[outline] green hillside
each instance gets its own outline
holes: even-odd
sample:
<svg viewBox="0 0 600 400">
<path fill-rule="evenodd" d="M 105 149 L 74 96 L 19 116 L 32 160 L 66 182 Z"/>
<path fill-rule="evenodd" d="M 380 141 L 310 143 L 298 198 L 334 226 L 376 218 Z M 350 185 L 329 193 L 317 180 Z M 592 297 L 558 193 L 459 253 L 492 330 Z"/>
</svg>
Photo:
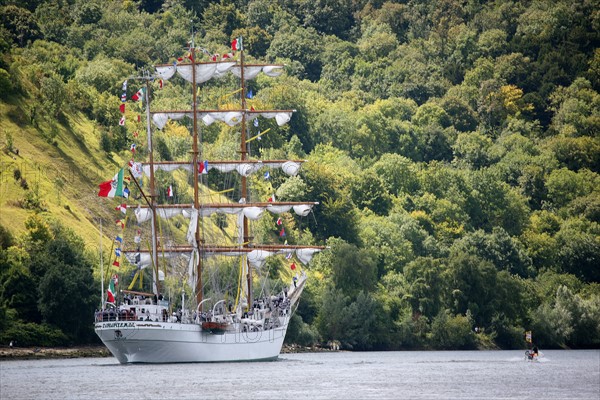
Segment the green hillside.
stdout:
<svg viewBox="0 0 600 400">
<path fill-rule="evenodd" d="M 0 224 L 8 228 L 16 235 L 23 233 L 25 229 L 24 223 L 28 215 L 34 212 L 57 219 L 72 229 L 90 245 L 98 242 L 99 234 L 98 227 L 100 218 L 106 222 L 112 218 L 111 212 L 97 198 L 97 184 L 110 178 L 123 162 L 117 156 L 110 160 L 99 148 L 99 140 L 94 123 L 79 113 L 64 116 L 60 123 L 51 126 L 44 121 L 33 127 L 28 116 L 32 107 L 36 106 L 36 101 L 16 98 L 13 104 L 1 103 L 0 108 L 5 151 L 1 154 L 2 171 L 1 190 L 2 211 L 0 215 Z M 12 152 L 6 149 L 7 137 L 12 137 Z M 22 180 L 14 179 L 17 170 Z M 28 189 L 23 188 L 22 181 L 26 181 Z"/>
<path fill-rule="evenodd" d="M 128 99 L 140 88 L 135 78 L 157 64 L 186 58 L 192 30 L 203 61 L 229 53 L 231 39 L 243 36 L 248 61 L 263 60 L 285 64 L 285 75 L 275 80 L 260 78 L 249 82 L 251 106 L 297 110 L 287 126 L 262 121 L 260 130 L 270 130 L 248 146 L 252 157 L 308 159 L 299 176 L 290 178 L 275 173 L 270 181 L 252 178 L 252 199 L 311 200 L 321 203 L 308 218 L 284 215 L 288 242 L 326 244 L 332 249 L 317 256 L 309 269 L 312 278 L 287 340 L 307 345 L 337 340 L 347 349 L 379 349 L 523 347 L 523 331 L 532 330 L 538 344 L 548 347 L 596 347 L 600 345 L 600 24 L 597 1 L 484 0 L 351 0 L 91 1 L 0 1 L 0 158 L 0 326 L 47 327 L 57 342 L 94 340 L 84 326 L 73 332 L 57 318 L 59 306 L 45 307 L 37 298 L 50 299 L 50 278 L 59 276 L 58 264 L 68 262 L 97 293 L 90 268 L 98 279 L 96 254 L 102 221 L 106 254 L 111 249 L 117 200 L 97 198 L 97 184 L 110 178 L 131 159 L 130 145 L 139 130 L 137 159 L 143 159 L 145 130 L 139 103 L 127 102 L 127 127 L 119 126 L 121 85 L 129 77 Z M 156 132 L 157 159 L 170 160 L 189 157 L 188 121 Z M 203 129 L 205 158 L 236 158 L 238 130 L 215 124 Z M 202 84 L 198 98 L 208 108 L 240 104 L 234 78 Z M 153 104 L 164 109 L 185 109 L 192 99 L 183 82 L 173 78 L 161 89 L 153 82 Z M 159 175 L 160 197 L 170 184 L 183 199 L 189 199 L 184 173 L 171 178 Z M 271 218 L 264 218 L 252 227 L 255 239 L 281 240 Z M 236 194 L 221 194 L 229 179 L 210 174 L 203 197 L 227 196 L 237 202 Z M 87 305 L 76 312 L 92 314 L 96 293 L 72 292 Z M 230 221 L 212 218 L 207 224 L 234 237 Z M 169 235 L 180 237 L 185 234 L 178 221 L 164 225 Z M 281 259 L 272 265 L 283 277 L 290 273 Z"/>
</svg>

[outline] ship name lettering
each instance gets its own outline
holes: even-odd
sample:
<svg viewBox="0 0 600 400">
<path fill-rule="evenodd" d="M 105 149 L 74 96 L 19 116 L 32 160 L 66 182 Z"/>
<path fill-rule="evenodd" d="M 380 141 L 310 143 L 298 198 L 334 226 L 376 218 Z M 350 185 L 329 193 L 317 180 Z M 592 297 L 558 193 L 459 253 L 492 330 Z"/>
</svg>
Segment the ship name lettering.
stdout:
<svg viewBox="0 0 600 400">
<path fill-rule="evenodd" d="M 103 328 L 125 328 L 134 327 L 135 325 L 135 323 L 131 322 L 114 322 L 112 323 L 107 323 L 103 324 Z"/>
</svg>

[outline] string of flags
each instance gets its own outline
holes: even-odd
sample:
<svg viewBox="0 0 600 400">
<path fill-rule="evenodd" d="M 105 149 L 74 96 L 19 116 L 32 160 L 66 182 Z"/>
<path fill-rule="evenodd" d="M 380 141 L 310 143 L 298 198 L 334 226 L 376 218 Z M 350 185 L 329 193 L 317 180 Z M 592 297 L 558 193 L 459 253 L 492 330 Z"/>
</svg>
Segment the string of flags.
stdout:
<svg viewBox="0 0 600 400">
<path fill-rule="evenodd" d="M 193 62 L 195 58 L 195 51 L 197 51 L 208 57 L 211 61 L 215 62 L 229 60 L 233 59 L 235 57 L 236 51 L 240 51 L 243 50 L 243 45 L 242 36 L 234 39 L 231 43 L 231 47 L 232 51 L 224 54 L 214 53 L 205 48 L 199 48 L 194 51 L 190 48 L 184 56 L 180 56 L 172 63 L 175 64 L 183 62 L 187 59 Z M 162 88 L 162 79 L 159 83 L 159 87 Z"/>
<path fill-rule="evenodd" d="M 111 198 L 118 197 L 129 198 L 130 192 L 128 185 L 130 182 L 130 177 L 125 175 L 125 168 L 121 168 L 118 172 L 112 179 L 99 184 L 99 189 L 98 196 Z M 138 148 L 138 144 L 134 142 L 129 145 L 132 157 L 128 164 L 129 170 L 132 176 L 137 179 L 142 178 L 143 174 L 142 164 L 134 161 L 134 157 Z M 122 93 L 120 97 L 121 101 L 119 108 L 121 115 L 118 122 L 120 126 L 126 126 L 126 120 L 128 80 L 124 80 L 122 84 Z M 123 236 L 120 232 L 114 239 L 116 244 L 114 255 L 115 259 L 112 264 L 115 267 L 119 268 L 121 263 L 123 240 Z M 118 275 L 114 274 L 111 278 L 106 301 L 114 303 L 114 297 L 115 291 L 114 286 L 118 285 Z M 146 87 L 142 86 L 131 96 L 131 100 L 143 104 L 146 96 Z M 141 233 L 138 229 L 138 233 L 134 238 L 138 251 L 136 262 L 139 263 L 140 258 L 139 251 L 139 247 L 141 240 Z M 115 210 L 126 216 L 128 206 L 125 202 L 117 206 Z M 115 222 L 117 229 L 124 230 L 126 223 L 126 219 L 117 219 Z M 159 89 L 163 89 L 163 79 L 157 80 Z M 135 141 L 140 136 L 137 130 L 132 133 Z M 141 122 L 141 115 L 137 113 L 137 123 Z M 173 190 L 171 186 L 169 188 L 169 196 L 173 196 Z"/>
</svg>

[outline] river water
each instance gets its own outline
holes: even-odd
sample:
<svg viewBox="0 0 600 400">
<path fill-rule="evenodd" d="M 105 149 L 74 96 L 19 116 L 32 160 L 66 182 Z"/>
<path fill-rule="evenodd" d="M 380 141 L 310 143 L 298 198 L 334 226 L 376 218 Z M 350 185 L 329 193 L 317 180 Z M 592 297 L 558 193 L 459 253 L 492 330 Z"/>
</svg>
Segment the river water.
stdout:
<svg viewBox="0 0 600 400">
<path fill-rule="evenodd" d="M 600 400 L 600 350 L 572 351 L 545 351 L 538 362 L 525 361 L 523 351 L 509 351 L 351 352 L 283 354 L 278 361 L 257 363 L 171 364 L 155 365 L 121 365 L 113 358 L 44 359 L 40 360 L 13 360 L 0 362 L 0 399 L 132 399 L 276 399 L 280 400 L 323 399 L 583 399 Z"/>
</svg>

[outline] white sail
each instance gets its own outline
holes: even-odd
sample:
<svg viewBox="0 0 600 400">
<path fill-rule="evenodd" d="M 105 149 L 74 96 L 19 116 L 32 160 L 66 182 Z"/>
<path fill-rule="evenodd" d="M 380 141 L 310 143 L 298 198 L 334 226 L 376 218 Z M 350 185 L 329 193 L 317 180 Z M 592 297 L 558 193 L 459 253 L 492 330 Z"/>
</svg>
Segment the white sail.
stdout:
<svg viewBox="0 0 600 400">
<path fill-rule="evenodd" d="M 241 248 L 243 247 L 226 249 L 220 248 L 207 248 L 203 253 L 204 257 L 224 256 L 231 257 L 239 257 L 245 254 L 249 263 L 258 268 L 262 267 L 267 258 L 275 256 L 288 255 L 294 255 L 304 264 L 309 264 L 315 254 L 323 250 L 323 247 L 314 247 L 304 246 L 300 248 L 296 248 L 295 246 L 283 246 L 279 247 L 265 246 L 265 248 Z"/>
<path fill-rule="evenodd" d="M 296 176 L 300 170 L 301 166 L 304 161 L 275 161 L 248 160 L 244 161 L 233 161 L 229 162 L 213 161 L 209 161 L 207 171 L 214 169 L 223 173 L 234 171 L 238 172 L 242 176 L 248 177 L 256 173 L 263 168 L 280 168 L 287 176 Z M 191 162 L 166 162 L 160 163 L 153 163 L 154 171 L 160 170 L 170 172 L 179 169 L 183 169 L 192 172 L 193 167 Z M 143 164 L 142 168 L 145 175 L 150 176 L 150 164 Z"/>
<path fill-rule="evenodd" d="M 270 77 L 277 77 L 283 73 L 283 65 L 260 65 L 258 66 L 248 66 L 244 67 L 244 80 L 251 80 L 257 77 L 261 71 Z M 232 67 L 230 71 L 239 78 L 241 78 L 242 67 L 235 65 L 237 66 Z"/>
<path fill-rule="evenodd" d="M 211 62 L 207 63 L 195 63 L 195 78 L 196 84 L 204 83 L 212 78 L 217 78 L 221 77 L 231 68 L 237 63 L 235 62 Z M 163 79 L 166 80 L 170 79 L 176 72 L 184 79 L 189 82 L 193 82 L 192 64 L 178 64 L 176 63 L 172 65 L 164 65 L 155 67 L 158 76 Z"/>
<path fill-rule="evenodd" d="M 225 110 L 221 111 L 205 111 L 197 112 L 197 116 L 207 127 L 218 121 L 223 122 L 232 127 L 241 123 L 243 114 L 258 116 L 270 119 L 275 118 L 277 125 L 282 126 L 286 124 L 290 121 L 293 110 L 269 111 Z M 152 118 L 153 122 L 158 129 L 163 129 L 169 120 L 180 120 L 186 117 L 193 118 L 193 111 L 164 111 L 162 112 L 154 112 Z"/>
<path fill-rule="evenodd" d="M 195 75 L 196 84 L 203 83 L 213 78 L 221 78 L 229 71 L 238 77 L 241 77 L 241 66 L 237 65 L 237 61 L 223 61 L 219 62 L 207 62 L 195 64 Z M 189 82 L 193 82 L 192 67 L 192 63 L 176 63 L 169 65 L 161 65 L 155 67 L 157 75 L 162 79 L 169 80 L 176 72 L 184 79 Z M 252 65 L 244 67 L 244 80 L 250 80 L 256 78 L 261 72 L 270 77 L 276 77 L 281 75 L 284 69 L 283 65 Z"/>
<path fill-rule="evenodd" d="M 181 215 L 187 218 L 193 217 L 193 215 L 199 215 L 202 217 L 209 217 L 215 213 L 235 215 L 242 214 L 251 220 L 255 220 L 261 217 L 265 210 L 273 214 L 281 214 L 292 210 L 298 215 L 304 217 L 308 215 L 312 209 L 319 202 L 294 203 L 289 203 L 285 204 L 267 203 L 242 203 L 220 204 L 202 204 L 198 211 L 191 205 L 161 206 L 156 208 L 156 212 L 159 217 L 163 219 L 169 219 Z M 152 210 L 146 206 L 139 205 L 134 212 L 138 223 L 143 223 L 150 220 L 152 215 Z"/>
<path fill-rule="evenodd" d="M 193 205 L 188 205 L 190 206 L 184 208 L 180 207 L 161 207 L 156 209 L 157 215 L 163 219 L 170 219 L 176 216 L 182 215 L 189 218 L 190 214 L 194 211 Z M 138 206 L 134 212 L 138 223 L 142 223 L 150 220 L 152 216 L 152 210 L 147 207 Z"/>
<path fill-rule="evenodd" d="M 142 269 L 147 267 L 153 265 L 152 254 L 148 252 L 132 250 L 123 252 L 128 261 L 133 265 L 135 265 Z M 162 260 L 167 260 L 170 264 L 180 259 L 189 260 L 193 250 L 189 250 L 185 252 L 166 251 L 162 252 L 159 257 Z"/>
</svg>

